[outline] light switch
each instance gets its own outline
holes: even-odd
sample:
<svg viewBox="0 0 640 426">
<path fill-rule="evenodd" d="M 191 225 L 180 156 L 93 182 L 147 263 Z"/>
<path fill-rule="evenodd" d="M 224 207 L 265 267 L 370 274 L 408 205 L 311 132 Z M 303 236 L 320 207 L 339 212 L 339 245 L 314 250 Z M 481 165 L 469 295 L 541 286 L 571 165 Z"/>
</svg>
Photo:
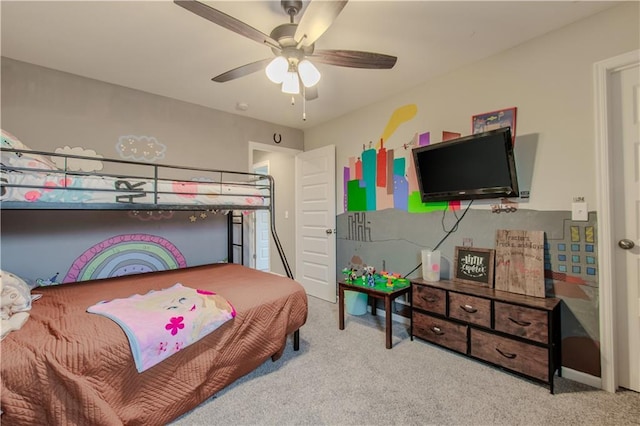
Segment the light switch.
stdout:
<svg viewBox="0 0 640 426">
<path fill-rule="evenodd" d="M 571 219 L 574 221 L 588 221 L 588 211 L 586 202 L 572 202 L 572 214 Z"/>
</svg>

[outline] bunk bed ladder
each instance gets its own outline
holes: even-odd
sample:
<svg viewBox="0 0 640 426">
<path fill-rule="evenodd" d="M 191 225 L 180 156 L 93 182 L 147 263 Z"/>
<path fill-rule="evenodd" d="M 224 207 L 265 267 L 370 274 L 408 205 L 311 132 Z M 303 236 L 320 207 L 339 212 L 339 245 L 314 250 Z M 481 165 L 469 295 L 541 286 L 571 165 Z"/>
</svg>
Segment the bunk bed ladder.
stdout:
<svg viewBox="0 0 640 426">
<path fill-rule="evenodd" d="M 289 278 L 295 279 L 278 236 L 276 231 L 275 214 L 275 179 L 270 175 L 268 175 L 270 191 L 270 203 L 269 207 L 270 221 L 271 234 L 286 273 Z M 296 329 L 293 334 L 293 345 L 294 351 L 298 351 L 300 346 L 300 329 Z"/>
<path fill-rule="evenodd" d="M 231 211 L 227 216 L 228 218 L 228 263 L 235 263 L 234 248 L 240 248 L 240 260 L 239 264 L 244 265 L 244 250 L 243 246 L 244 238 L 244 216 L 242 212 Z M 240 237 L 239 242 L 235 242 L 235 233 L 237 228 L 239 228 Z"/>
<path fill-rule="evenodd" d="M 294 276 L 292 272 L 285 253 L 283 248 L 281 244 L 276 230 L 275 215 L 275 179 L 270 175 L 266 175 L 270 183 L 269 187 L 270 189 L 270 207 L 269 209 L 271 234 L 277 250 L 280 257 L 287 276 L 292 279 L 294 279 Z"/>
</svg>

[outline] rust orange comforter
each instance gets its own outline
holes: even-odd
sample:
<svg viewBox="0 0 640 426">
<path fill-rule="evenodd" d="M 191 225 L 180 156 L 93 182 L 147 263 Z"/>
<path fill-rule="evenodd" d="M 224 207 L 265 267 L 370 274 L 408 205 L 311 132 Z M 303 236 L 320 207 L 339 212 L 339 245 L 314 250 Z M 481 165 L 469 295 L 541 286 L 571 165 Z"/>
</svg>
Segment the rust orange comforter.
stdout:
<svg viewBox="0 0 640 426">
<path fill-rule="evenodd" d="M 258 367 L 270 357 L 275 360 L 282 354 L 288 336 L 304 324 L 307 317 L 307 297 L 301 285 L 287 278 L 232 264 L 221 264 L 36 289 L 32 292 L 43 294 L 42 298 L 34 302 L 30 318 L 20 330 L 13 332 L 0 343 L 2 423 L 14 425 L 27 424 L 74 424 L 78 425 L 163 424 L 192 409 L 227 385 Z M 202 339 L 142 373 L 136 371 L 128 340 L 122 329 L 110 319 L 85 312 L 87 308 L 99 301 L 146 293 L 153 289 L 160 290 L 179 282 L 186 286 L 216 292 L 231 302 L 237 311 L 236 317 Z"/>
</svg>

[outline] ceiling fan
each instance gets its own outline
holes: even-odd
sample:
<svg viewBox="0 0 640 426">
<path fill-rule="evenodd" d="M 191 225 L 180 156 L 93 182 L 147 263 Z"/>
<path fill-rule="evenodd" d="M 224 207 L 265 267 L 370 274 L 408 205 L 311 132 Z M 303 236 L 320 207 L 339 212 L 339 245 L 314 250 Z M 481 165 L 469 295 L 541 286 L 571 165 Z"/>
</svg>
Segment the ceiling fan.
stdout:
<svg viewBox="0 0 640 426">
<path fill-rule="evenodd" d="M 281 84 L 283 93 L 298 94 L 302 85 L 305 100 L 317 99 L 317 85 L 321 74 L 312 62 L 345 67 L 371 69 L 391 69 L 397 61 L 396 57 L 378 53 L 349 50 L 314 50 L 315 43 L 331 25 L 346 5 L 347 0 L 333 1 L 310 1 L 305 12 L 296 24 L 293 20 L 302 8 L 302 1 L 281 0 L 281 6 L 290 18 L 290 22 L 277 26 L 268 35 L 235 18 L 196 0 L 173 0 L 176 4 L 203 18 L 257 42 L 269 46 L 276 57 L 264 59 L 238 67 L 212 78 L 214 82 L 227 82 L 264 69 L 269 79 L 275 83 Z"/>
</svg>

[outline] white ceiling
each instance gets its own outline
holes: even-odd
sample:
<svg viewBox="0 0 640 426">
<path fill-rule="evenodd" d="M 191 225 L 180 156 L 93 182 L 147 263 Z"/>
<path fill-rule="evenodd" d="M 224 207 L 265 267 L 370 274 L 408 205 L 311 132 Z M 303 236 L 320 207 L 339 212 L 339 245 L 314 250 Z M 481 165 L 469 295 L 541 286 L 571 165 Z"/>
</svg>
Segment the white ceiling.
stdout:
<svg viewBox="0 0 640 426">
<path fill-rule="evenodd" d="M 316 49 L 342 49 L 370 51 L 398 56 L 397 64 L 390 70 L 356 69 L 316 64 L 323 76 L 318 86 L 319 98 L 306 103 L 307 121 L 302 120 L 302 101 L 298 98 L 292 107 L 290 95 L 286 95 L 260 71 L 223 84 L 212 82 L 212 77 L 244 64 L 273 56 L 270 48 L 216 25 L 168 1 L 11 1 L 1 0 L 1 52 L 3 56 L 107 82 L 299 129 L 309 128 L 418 85 L 434 77 L 512 47 L 612 6 L 618 2 L 568 1 L 379 1 L 351 0 L 324 35 L 316 43 Z M 243 21 L 268 35 L 276 25 L 288 22 L 289 18 L 280 7 L 280 1 L 207 1 L 204 3 Z M 248 103 L 248 111 L 238 111 L 237 103 Z"/>
</svg>

